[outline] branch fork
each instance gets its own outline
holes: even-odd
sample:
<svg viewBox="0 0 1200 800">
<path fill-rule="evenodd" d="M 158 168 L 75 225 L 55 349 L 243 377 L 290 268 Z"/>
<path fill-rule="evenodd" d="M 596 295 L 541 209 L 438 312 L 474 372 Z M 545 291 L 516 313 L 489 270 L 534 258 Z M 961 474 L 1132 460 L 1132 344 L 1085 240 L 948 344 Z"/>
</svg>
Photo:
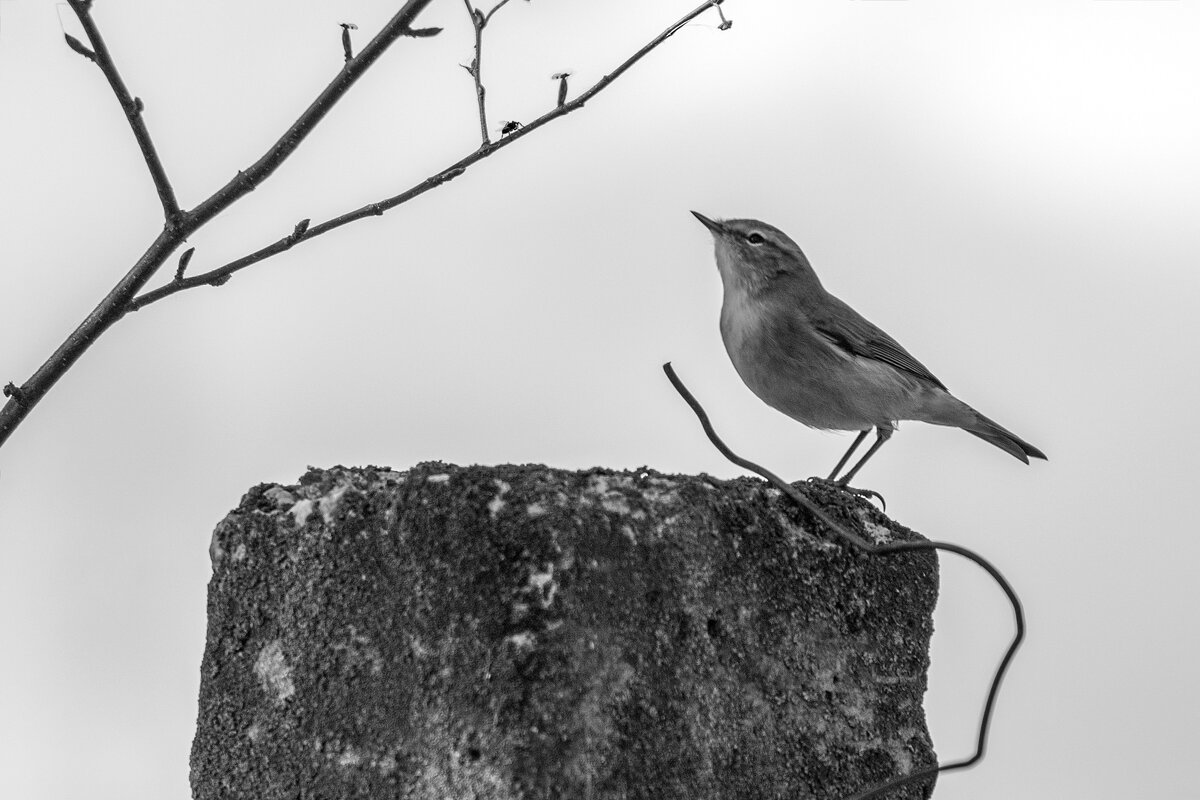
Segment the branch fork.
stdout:
<svg viewBox="0 0 1200 800">
<path fill-rule="evenodd" d="M 213 270 L 190 276 L 186 273 L 194 248 L 181 254 L 173 278 L 155 289 L 143 291 L 147 283 L 190 236 L 273 174 L 362 75 L 398 38 L 435 36 L 441 28 L 414 28 L 413 21 L 433 0 L 408 0 L 368 43 L 345 64 L 323 91 L 264 154 L 191 210 L 181 209 L 143 118 L 144 103 L 129 92 L 92 17 L 90 0 L 65 0 L 83 25 L 90 47 L 66 33 L 66 43 L 72 50 L 98 65 L 127 116 L 160 200 L 164 221 L 162 231 L 95 308 L 20 388 L 10 383 L 9 400 L 0 409 L 0 447 L 4 444 L 33 408 L 98 337 L 127 314 L 176 293 L 201 286 L 220 286 L 237 272 L 310 239 L 369 216 L 377 216 L 463 174 L 473 164 L 585 104 L 651 51 L 721 0 L 707 0 L 667 28 L 575 99 L 565 102 L 560 76 L 560 102 L 551 111 L 494 141 L 488 136 L 479 50 L 483 28 L 509 0 L 501 0 L 485 14 L 465 0 L 477 38 L 476 57 L 470 70 L 478 88 L 481 145 L 474 151 L 397 195 L 367 204 L 321 223 L 294 230 L 268 245 Z"/>
</svg>

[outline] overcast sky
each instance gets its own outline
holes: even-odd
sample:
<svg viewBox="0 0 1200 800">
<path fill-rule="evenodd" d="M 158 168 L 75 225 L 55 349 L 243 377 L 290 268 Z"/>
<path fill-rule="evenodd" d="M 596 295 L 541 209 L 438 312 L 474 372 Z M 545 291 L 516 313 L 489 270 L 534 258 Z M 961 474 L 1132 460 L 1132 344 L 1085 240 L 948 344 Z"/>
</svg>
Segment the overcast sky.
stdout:
<svg viewBox="0 0 1200 800">
<path fill-rule="evenodd" d="M 985 552 L 1025 599 L 1031 634 L 1005 684 L 985 765 L 941 781 L 938 799 L 1195 797 L 1197 734 L 1196 497 L 1200 343 L 1200 6 L 1190 2 L 1063 0 L 726 0 L 733 28 L 719 32 L 715 13 L 688 27 L 593 101 L 410 204 L 320 238 L 242 273 L 223 287 L 180 294 L 122 320 L 70 371 L 0 452 L 0 794 L 30 800 L 185 797 L 203 642 L 210 530 L 253 484 L 295 481 L 307 465 L 523 462 L 739 475 L 710 445 L 659 369 L 671 359 L 732 447 L 794 479 L 828 472 L 850 437 L 806 429 L 757 401 L 729 365 L 716 327 L 721 293 L 709 235 L 688 212 L 766 219 L 800 242 L 826 286 L 894 336 L 960 397 L 1047 452 L 1050 462 L 1025 466 L 964 432 L 908 422 L 861 474 L 902 524 Z M 162 222 L 156 196 L 122 113 L 98 70 L 63 44 L 63 28 L 84 38 L 66 5 L 0 0 L 0 382 L 24 382 L 152 240 Z M 265 150 L 342 66 L 338 22 L 357 22 L 360 46 L 396 8 L 379 0 L 99 1 L 94 10 L 186 208 L 196 204 Z M 439 0 L 419 20 L 447 30 L 435 39 L 401 39 L 269 182 L 194 237 L 193 270 L 209 269 L 276 239 L 305 217 L 318 221 L 403 190 L 478 146 L 468 24 L 461 2 Z M 485 66 L 492 125 L 535 118 L 555 102 L 554 73 L 568 68 L 574 94 L 688 10 L 696 0 L 538 0 L 507 5 L 489 27 Z M 968 755 L 987 680 L 1012 631 L 1004 597 L 972 566 L 945 556 L 928 711 L 941 758 Z"/>
</svg>

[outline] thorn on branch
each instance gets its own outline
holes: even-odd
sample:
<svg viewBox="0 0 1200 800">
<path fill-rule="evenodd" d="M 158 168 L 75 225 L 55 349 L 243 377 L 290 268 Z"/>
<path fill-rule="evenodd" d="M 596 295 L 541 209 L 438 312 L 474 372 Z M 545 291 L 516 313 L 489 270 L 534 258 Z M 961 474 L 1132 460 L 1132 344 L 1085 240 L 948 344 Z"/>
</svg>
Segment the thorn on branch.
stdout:
<svg viewBox="0 0 1200 800">
<path fill-rule="evenodd" d="M 426 28 L 407 28 L 402 31 L 401 35 L 410 37 L 419 38 L 432 37 L 441 33 L 443 29 L 440 27 L 430 27 Z"/>
<path fill-rule="evenodd" d="M 557 101 L 557 107 L 561 108 L 566 103 L 568 88 L 568 84 L 567 80 L 571 73 L 564 71 L 553 75 L 552 78 L 559 81 Z"/>
<path fill-rule="evenodd" d="M 477 61 L 473 60 L 470 65 L 464 64 L 460 64 L 461 67 L 468 72 L 468 74 L 474 78 L 476 75 L 476 67 Z"/>
<path fill-rule="evenodd" d="M 11 397 L 18 403 L 24 403 L 24 394 L 22 390 L 13 383 L 9 381 L 3 388 L 3 394 L 7 397 Z"/>
<path fill-rule="evenodd" d="M 346 63 L 350 61 L 354 58 L 351 41 L 350 30 L 355 30 L 358 26 L 352 23 L 338 23 L 342 29 L 341 39 Z"/>
<path fill-rule="evenodd" d="M 195 251 L 195 247 L 191 247 L 182 253 L 179 259 L 176 271 L 174 277 L 174 281 L 182 281 L 186 270 Z"/>
<path fill-rule="evenodd" d="M 69 34 L 64 33 L 65 41 L 72 50 L 88 59 L 94 63 L 97 63 L 96 53 L 84 45 L 77 39 Z"/>
</svg>

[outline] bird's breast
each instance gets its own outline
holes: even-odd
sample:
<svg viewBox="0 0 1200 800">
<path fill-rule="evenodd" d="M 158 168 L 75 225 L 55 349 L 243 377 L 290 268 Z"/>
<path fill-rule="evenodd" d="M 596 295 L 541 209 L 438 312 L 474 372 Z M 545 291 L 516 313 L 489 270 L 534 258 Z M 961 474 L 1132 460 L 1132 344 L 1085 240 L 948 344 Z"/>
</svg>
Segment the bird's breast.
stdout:
<svg viewBox="0 0 1200 800">
<path fill-rule="evenodd" d="M 860 430 L 905 417 L 908 404 L 918 387 L 887 364 L 848 353 L 819 333 L 799 303 L 782 305 L 734 291 L 726 293 L 722 307 L 720 326 L 725 347 L 737 372 L 750 389 L 767 404 L 810 427 L 839 430 Z"/>
</svg>

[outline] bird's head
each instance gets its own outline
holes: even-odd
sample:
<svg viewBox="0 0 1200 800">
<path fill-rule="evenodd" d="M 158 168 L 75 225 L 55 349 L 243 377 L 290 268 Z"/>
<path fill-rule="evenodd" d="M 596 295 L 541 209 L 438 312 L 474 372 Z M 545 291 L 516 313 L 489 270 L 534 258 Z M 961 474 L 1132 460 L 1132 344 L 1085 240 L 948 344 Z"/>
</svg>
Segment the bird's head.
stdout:
<svg viewBox="0 0 1200 800">
<path fill-rule="evenodd" d="M 740 288 L 757 291 L 767 287 L 777 279 L 786 277 L 798 279 L 805 283 L 812 282 L 819 286 L 819 282 L 803 252 L 793 240 L 775 226 L 753 219 L 714 220 L 692 210 L 693 215 L 708 228 L 714 237 L 717 266 L 727 289 Z"/>
</svg>

